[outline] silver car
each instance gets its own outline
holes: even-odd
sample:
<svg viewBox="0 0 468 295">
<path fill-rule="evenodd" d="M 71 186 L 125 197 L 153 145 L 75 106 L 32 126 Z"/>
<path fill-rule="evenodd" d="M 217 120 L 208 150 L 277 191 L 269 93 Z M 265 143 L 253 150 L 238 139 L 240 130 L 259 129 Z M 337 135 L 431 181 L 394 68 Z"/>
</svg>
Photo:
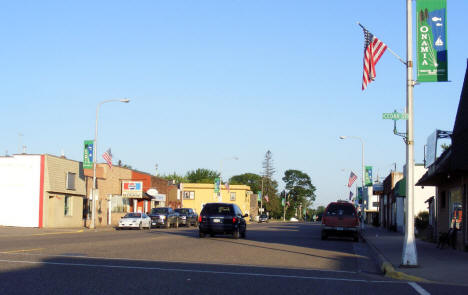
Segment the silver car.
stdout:
<svg viewBox="0 0 468 295">
<path fill-rule="evenodd" d="M 128 213 L 120 219 L 117 229 L 130 228 L 136 228 L 140 229 L 145 228 L 151 229 L 151 218 L 147 215 L 144 213 Z"/>
</svg>

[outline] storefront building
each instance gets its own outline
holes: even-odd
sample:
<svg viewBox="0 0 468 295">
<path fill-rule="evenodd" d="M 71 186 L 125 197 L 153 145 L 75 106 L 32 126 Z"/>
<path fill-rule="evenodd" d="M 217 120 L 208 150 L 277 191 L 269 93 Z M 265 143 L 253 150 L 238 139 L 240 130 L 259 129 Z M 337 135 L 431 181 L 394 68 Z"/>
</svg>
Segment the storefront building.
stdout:
<svg viewBox="0 0 468 295">
<path fill-rule="evenodd" d="M 433 231 L 438 235 L 441 233 L 452 233 L 453 240 L 452 241 L 456 248 L 462 250 L 468 250 L 468 225 L 466 215 L 468 211 L 467 189 L 468 183 L 468 66 L 465 76 L 465 78 L 452 134 L 452 143 L 428 168 L 428 172 L 418 181 L 417 185 L 422 186 L 433 185 L 437 186 L 436 195 L 434 200 L 435 214 L 434 213 L 436 229 Z"/>
<path fill-rule="evenodd" d="M 68 159 L 45 154 L 41 155 L 21 154 L 12 156 L 0 157 L 0 200 L 2 204 L 0 208 L 0 225 L 24 227 L 83 227 L 83 201 L 85 197 L 85 179 L 82 168 L 82 163 Z"/>
<path fill-rule="evenodd" d="M 215 188 L 214 184 L 194 183 L 180 183 L 180 194 L 182 201 L 182 208 L 192 208 L 199 214 L 206 203 L 218 202 L 231 203 L 237 204 L 244 214 L 250 214 L 251 202 L 251 194 L 250 187 L 245 185 L 230 185 L 228 188 L 222 184 L 220 188 L 220 194 L 215 193 L 214 188 Z"/>
</svg>

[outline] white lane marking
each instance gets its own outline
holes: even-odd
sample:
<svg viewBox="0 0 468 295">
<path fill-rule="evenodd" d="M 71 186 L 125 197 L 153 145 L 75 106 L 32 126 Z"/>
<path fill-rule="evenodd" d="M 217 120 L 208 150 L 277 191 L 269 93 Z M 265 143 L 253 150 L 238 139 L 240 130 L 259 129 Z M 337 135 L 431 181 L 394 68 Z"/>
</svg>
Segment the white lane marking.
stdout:
<svg viewBox="0 0 468 295">
<path fill-rule="evenodd" d="M 0 254 L 4 254 L 22 256 L 41 256 L 48 257 L 50 258 L 53 254 L 53 257 L 78 258 L 77 257 L 89 259 L 109 260 L 126 261 L 146 262 L 165 263 L 175 263 L 198 264 L 207 264 L 202 262 L 192 261 L 189 262 L 180 260 L 152 260 L 133 258 L 116 258 L 110 257 L 88 256 L 85 254 L 68 255 L 66 254 L 57 254 L 43 253 L 39 254 L 35 253 L 12 253 L 0 252 Z M 336 270 L 332 270 L 312 268 L 286 267 L 290 270 L 311 271 L 323 272 L 336 273 L 342 273 L 356 274 L 360 273 L 356 271 Z M 263 265 L 247 264 L 239 264 L 227 263 L 223 262 L 224 266 L 244 267 L 267 268 L 272 268 L 279 269 L 278 266 Z"/>
<path fill-rule="evenodd" d="M 430 295 L 430 293 L 428 292 L 419 285 L 417 283 L 413 282 L 408 282 L 408 284 L 414 288 L 420 295 Z"/>
<path fill-rule="evenodd" d="M 379 281 L 375 280 L 353 279 L 309 276 L 287 275 L 257 273 L 239 272 L 217 271 L 190 269 L 165 268 L 159 267 L 126 266 L 124 265 L 110 265 L 96 264 L 56 262 L 32 261 L 0 260 L 0 262 L 11 263 L 18 263 L 31 264 L 46 265 L 69 266 L 83 267 L 100 268 L 128 269 L 143 270 L 150 270 L 170 272 L 188 272 L 193 273 L 216 274 L 221 274 L 245 276 L 266 277 L 278 278 L 297 279 L 320 280 L 325 280 L 340 281 L 351 282 L 374 283 L 383 283 L 400 284 L 403 282 L 395 281 Z"/>
</svg>

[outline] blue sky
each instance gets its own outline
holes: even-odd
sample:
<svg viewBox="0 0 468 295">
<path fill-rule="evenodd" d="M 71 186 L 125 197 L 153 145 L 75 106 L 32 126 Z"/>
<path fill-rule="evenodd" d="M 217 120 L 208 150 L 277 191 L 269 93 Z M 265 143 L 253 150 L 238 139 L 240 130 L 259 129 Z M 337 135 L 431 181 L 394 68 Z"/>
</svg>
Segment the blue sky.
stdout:
<svg viewBox="0 0 468 295">
<path fill-rule="evenodd" d="M 261 173 L 265 151 L 272 150 L 276 172 L 275 177 L 280 183 L 286 169 L 299 169 L 308 173 L 317 189 L 317 206 L 348 195 L 346 184 L 351 169 L 360 176 L 361 146 L 358 140 L 339 140 L 340 135 L 360 136 L 365 141 L 365 164 L 374 166 L 374 176 L 386 177 L 395 162 L 400 172 L 405 161 L 405 147 L 401 138 L 393 135 L 393 121 L 380 119 L 383 112 L 405 111 L 405 67 L 387 51 L 377 65 L 377 79 L 361 92 L 363 45 L 363 34 L 356 21 L 360 22 L 402 57 L 406 56 L 405 1 L 113 1 L 17 1 L 3 2 L 0 7 L 0 77 L 2 106 L 0 110 L 1 152 L 17 153 L 20 145 L 26 145 L 28 153 L 65 154 L 69 159 L 82 160 L 83 139 L 93 139 L 96 107 L 101 100 L 129 97 L 130 104 L 110 103 L 102 106 L 99 118 L 98 154 L 111 147 L 115 158 L 140 170 L 153 173 L 158 163 L 160 173 L 183 173 L 198 168 L 221 169 L 224 178 L 247 172 Z M 423 162 L 423 148 L 427 138 L 435 129 L 452 130 L 467 62 L 468 36 L 465 31 L 468 1 L 448 1 L 448 37 L 449 83 L 426 83 L 415 87 L 415 160 Z M 401 122 L 399 129 L 404 132 L 405 126 Z"/>
</svg>

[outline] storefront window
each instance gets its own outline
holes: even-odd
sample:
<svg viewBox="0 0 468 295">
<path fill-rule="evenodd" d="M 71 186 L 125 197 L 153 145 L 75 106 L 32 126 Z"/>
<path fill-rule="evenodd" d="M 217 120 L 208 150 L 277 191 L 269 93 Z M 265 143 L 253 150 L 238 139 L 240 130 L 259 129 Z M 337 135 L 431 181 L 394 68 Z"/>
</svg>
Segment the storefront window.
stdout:
<svg viewBox="0 0 468 295">
<path fill-rule="evenodd" d="M 113 195 L 111 199 L 111 209 L 113 213 L 124 213 L 131 212 L 130 207 L 130 200 L 129 198 L 125 198 L 121 196 L 117 196 Z"/>
<path fill-rule="evenodd" d="M 462 220 L 462 189 L 459 187 L 452 189 L 449 193 L 449 218 L 450 228 L 454 228 L 459 229 L 461 228 Z"/>
</svg>

